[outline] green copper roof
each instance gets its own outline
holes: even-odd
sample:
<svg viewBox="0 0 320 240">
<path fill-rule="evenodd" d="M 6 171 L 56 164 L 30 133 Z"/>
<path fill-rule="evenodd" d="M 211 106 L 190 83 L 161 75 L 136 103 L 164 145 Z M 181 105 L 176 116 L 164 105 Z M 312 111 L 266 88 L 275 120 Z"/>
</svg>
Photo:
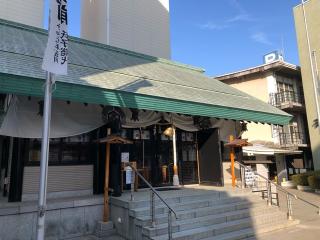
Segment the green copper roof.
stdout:
<svg viewBox="0 0 320 240">
<path fill-rule="evenodd" d="M 263 122 L 283 125 L 288 123 L 291 118 L 288 114 L 272 106 L 216 80 L 205 76 L 202 69 L 117 48 L 72 37 L 70 41 L 69 51 L 70 55 L 69 74 L 65 76 L 58 76 L 54 97 L 62 99 L 92 103 L 136 108 L 214 117 L 230 119 Z M 47 39 L 47 31 L 11 22 L 0 20 L 0 91 L 21 94 L 39 96 L 43 94 L 42 87 L 45 77 L 45 72 L 41 70 L 42 58 Z"/>
</svg>

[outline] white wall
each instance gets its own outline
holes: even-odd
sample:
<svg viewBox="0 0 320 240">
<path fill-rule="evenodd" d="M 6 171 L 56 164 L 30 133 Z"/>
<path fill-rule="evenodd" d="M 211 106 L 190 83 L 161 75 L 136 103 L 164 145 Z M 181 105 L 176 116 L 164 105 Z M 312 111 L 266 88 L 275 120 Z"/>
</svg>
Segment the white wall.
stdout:
<svg viewBox="0 0 320 240">
<path fill-rule="evenodd" d="M 109 0 L 109 11 L 107 11 L 107 0 L 82 0 L 81 37 L 90 40 L 142 53 L 158 57 L 166 58 L 170 58 L 170 45 L 169 12 L 169 0 Z"/>
<path fill-rule="evenodd" d="M 44 0 L 0 0 L 0 18 L 21 23 L 41 28 L 43 27 L 44 9 Z"/>
</svg>

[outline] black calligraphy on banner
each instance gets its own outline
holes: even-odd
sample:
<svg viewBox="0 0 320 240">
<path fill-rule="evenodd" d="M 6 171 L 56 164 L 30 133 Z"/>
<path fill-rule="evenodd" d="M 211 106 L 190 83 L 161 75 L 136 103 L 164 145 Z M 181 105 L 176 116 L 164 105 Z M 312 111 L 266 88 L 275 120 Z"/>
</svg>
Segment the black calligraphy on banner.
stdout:
<svg viewBox="0 0 320 240">
<path fill-rule="evenodd" d="M 56 36 L 55 45 L 54 62 L 59 63 L 63 65 L 67 62 L 68 52 L 67 48 L 68 38 L 68 34 L 65 30 L 61 30 L 61 24 L 68 24 L 67 4 L 67 0 L 56 0 L 58 9 L 57 8 L 58 14 L 58 20 L 59 20 L 56 26 Z"/>
<path fill-rule="evenodd" d="M 52 73 L 64 75 L 68 74 L 67 73 L 68 57 L 68 25 L 67 0 L 50 0 L 50 19 L 48 43 L 46 48 L 42 66 L 42 69 Z"/>
<path fill-rule="evenodd" d="M 67 0 L 56 0 L 58 4 L 58 18 L 61 23 L 65 23 L 68 24 L 67 7 Z"/>
</svg>

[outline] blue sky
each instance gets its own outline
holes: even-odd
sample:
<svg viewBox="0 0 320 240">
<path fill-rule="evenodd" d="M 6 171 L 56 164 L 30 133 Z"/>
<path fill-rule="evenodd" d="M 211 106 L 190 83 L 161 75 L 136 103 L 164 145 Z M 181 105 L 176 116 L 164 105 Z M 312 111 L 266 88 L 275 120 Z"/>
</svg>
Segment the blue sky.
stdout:
<svg viewBox="0 0 320 240">
<path fill-rule="evenodd" d="M 300 0 L 225 0 L 221 1 L 215 0 L 170 0 L 170 17 L 172 60 L 201 67 L 205 69 L 207 75 L 212 76 L 235 71 L 254 66 L 259 65 L 263 63 L 262 56 L 274 50 L 280 50 L 284 49 L 284 56 L 286 61 L 295 64 L 299 64 L 298 54 L 292 9 L 295 5 L 300 4 Z M 69 15 L 70 35 L 76 36 L 80 36 L 80 0 L 69 0 Z"/>
</svg>

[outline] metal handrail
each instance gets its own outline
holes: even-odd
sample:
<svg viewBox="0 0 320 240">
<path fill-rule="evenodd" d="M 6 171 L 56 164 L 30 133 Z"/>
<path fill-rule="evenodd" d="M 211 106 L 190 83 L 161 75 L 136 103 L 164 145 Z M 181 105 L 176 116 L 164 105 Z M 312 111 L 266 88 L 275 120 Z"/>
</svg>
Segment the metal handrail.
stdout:
<svg viewBox="0 0 320 240">
<path fill-rule="evenodd" d="M 168 209 L 168 232 L 169 240 L 173 239 L 172 238 L 172 212 L 177 220 L 178 218 L 176 213 L 169 205 L 158 193 L 152 186 L 139 172 L 129 161 L 127 164 L 127 166 L 128 166 L 137 174 L 149 188 L 151 192 L 150 199 L 150 207 L 151 223 L 152 227 L 155 227 L 155 203 L 154 196 L 155 194 Z M 131 186 L 131 200 L 133 201 L 134 199 L 133 194 L 134 188 L 135 187 Z M 132 179 L 134 179 L 135 178 L 133 174 Z"/>
<path fill-rule="evenodd" d="M 293 211 L 292 210 L 292 206 L 291 197 L 293 197 L 297 200 L 299 200 L 310 205 L 311 206 L 317 208 L 319 216 L 320 214 L 320 206 L 318 206 L 290 192 L 278 184 L 270 180 L 264 176 L 260 174 L 243 164 L 237 161 L 236 161 L 239 165 L 241 167 L 248 170 L 253 172 L 256 176 L 258 176 L 263 179 L 267 182 L 267 188 L 268 200 L 268 204 L 271 205 L 272 198 L 271 194 L 271 185 L 273 185 L 278 189 L 279 189 L 285 193 L 286 193 L 287 197 L 288 219 L 292 220 L 292 215 Z M 244 185 L 243 173 L 241 171 L 241 177 L 242 185 Z"/>
</svg>

